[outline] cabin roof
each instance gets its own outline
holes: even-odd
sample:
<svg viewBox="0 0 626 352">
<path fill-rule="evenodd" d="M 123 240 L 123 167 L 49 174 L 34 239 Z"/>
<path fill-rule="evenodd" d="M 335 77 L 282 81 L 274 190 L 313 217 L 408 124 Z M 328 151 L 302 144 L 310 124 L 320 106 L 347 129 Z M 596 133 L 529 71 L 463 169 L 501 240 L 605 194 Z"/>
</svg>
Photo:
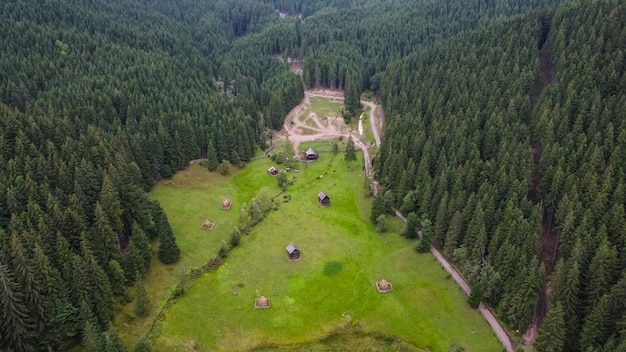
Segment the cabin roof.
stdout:
<svg viewBox="0 0 626 352">
<path fill-rule="evenodd" d="M 298 247 L 292 243 L 290 243 L 286 248 L 287 252 L 290 254 L 294 253 L 295 251 L 299 251 Z"/>
</svg>

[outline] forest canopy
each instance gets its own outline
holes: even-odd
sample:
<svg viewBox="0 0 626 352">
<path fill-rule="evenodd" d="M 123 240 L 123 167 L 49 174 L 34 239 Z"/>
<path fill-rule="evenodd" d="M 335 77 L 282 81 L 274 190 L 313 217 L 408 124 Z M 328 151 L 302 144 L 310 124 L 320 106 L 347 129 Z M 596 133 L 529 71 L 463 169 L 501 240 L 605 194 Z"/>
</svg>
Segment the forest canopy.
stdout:
<svg viewBox="0 0 626 352">
<path fill-rule="evenodd" d="M 424 239 L 442 250 L 458 264 L 473 288 L 471 300 L 486 301 L 509 327 L 523 332 L 542 317 L 541 309 L 550 309 L 535 346 L 538 351 L 622 351 L 626 349 L 624 290 L 626 267 L 626 220 L 624 212 L 624 155 L 626 128 L 623 112 L 626 105 L 626 67 L 622 61 L 626 34 L 624 6 L 619 1 L 584 1 L 522 16 L 433 45 L 391 65 L 382 80 L 381 95 L 386 113 L 386 130 L 377 163 L 378 178 L 385 184 L 385 197 L 406 214 L 414 213 L 426 223 L 433 223 Z M 548 285 L 550 294 L 546 302 L 539 295 Z"/>
<path fill-rule="evenodd" d="M 150 266 L 152 241 L 159 241 L 158 257 L 165 264 L 175 263 L 181 254 L 164 211 L 145 194 L 158 180 L 170 177 L 194 159 L 207 158 L 210 165 L 224 162 L 244 166 L 259 149 L 265 149 L 272 129 L 280 129 L 289 110 L 304 97 L 304 87 L 346 90 L 354 97 L 369 89 L 381 98 L 386 113 L 383 143 L 375 160 L 376 177 L 384 187 L 374 203 L 372 218 L 396 208 L 424 230 L 423 244 L 436 246 L 457 263 L 474 289 L 471 302 L 487 302 L 510 328 L 523 330 L 547 317 L 537 340 L 537 350 L 599 351 L 626 350 L 624 327 L 626 323 L 626 230 L 624 182 L 626 79 L 623 51 L 626 40 L 624 5 L 618 0 L 577 1 L 545 0 L 483 0 L 473 3 L 457 0 L 242 0 L 93 0 L 63 1 L 7 0 L 0 2 L 0 238 L 0 349 L 20 351 L 64 350 L 80 343 L 90 350 L 120 351 L 124 349 L 111 325 L 115 304 L 129 303 L 128 287 L 139 286 Z M 302 64 L 302 76 L 291 72 L 289 62 Z M 547 286 L 551 293 L 547 301 L 540 299 Z"/>
</svg>

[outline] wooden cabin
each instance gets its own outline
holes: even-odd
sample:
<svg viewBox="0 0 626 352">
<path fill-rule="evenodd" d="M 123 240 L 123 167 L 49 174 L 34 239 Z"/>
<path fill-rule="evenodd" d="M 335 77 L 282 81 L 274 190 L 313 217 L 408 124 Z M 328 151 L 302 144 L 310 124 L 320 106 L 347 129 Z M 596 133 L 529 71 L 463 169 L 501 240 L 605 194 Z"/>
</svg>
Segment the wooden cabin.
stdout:
<svg viewBox="0 0 626 352">
<path fill-rule="evenodd" d="M 318 153 L 312 148 L 310 148 L 305 151 L 305 158 L 308 162 L 309 161 L 317 160 L 319 156 Z"/>
<path fill-rule="evenodd" d="M 321 206 L 329 206 L 330 204 L 330 199 L 322 190 L 318 195 L 318 201 Z"/>
<path fill-rule="evenodd" d="M 297 246 L 296 246 L 292 243 L 290 243 L 286 248 L 288 260 L 299 260 L 300 258 L 300 251 Z"/>
</svg>

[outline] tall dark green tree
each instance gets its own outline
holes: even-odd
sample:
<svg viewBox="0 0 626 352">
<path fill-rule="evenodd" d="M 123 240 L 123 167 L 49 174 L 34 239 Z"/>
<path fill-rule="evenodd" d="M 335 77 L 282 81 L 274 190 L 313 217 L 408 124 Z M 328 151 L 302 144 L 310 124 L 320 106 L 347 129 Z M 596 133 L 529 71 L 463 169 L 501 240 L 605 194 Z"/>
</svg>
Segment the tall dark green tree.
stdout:
<svg viewBox="0 0 626 352">
<path fill-rule="evenodd" d="M 358 80 L 356 80 L 353 73 L 348 72 L 346 75 L 346 81 L 344 89 L 344 99 L 345 109 L 350 112 L 354 116 L 358 116 L 361 108 L 360 101 L 360 89 L 358 85 Z"/>
<path fill-rule="evenodd" d="M 211 171 L 216 171 L 219 164 L 219 161 L 216 149 L 212 141 L 208 141 L 207 158 L 207 166 L 210 172 Z"/>
<path fill-rule="evenodd" d="M 1 336 L 2 345 L 14 350 L 27 351 L 34 351 L 32 329 L 33 322 L 30 320 L 23 296 L 18 284 L 15 279 L 14 275 L 4 263 L 0 263 L 0 306 L 2 309 L 2 319 L 0 320 Z"/>
<path fill-rule="evenodd" d="M 565 344 L 565 340 L 566 336 L 565 331 L 567 327 L 565 322 L 563 309 L 561 303 L 558 303 L 549 310 L 542 325 L 541 329 L 535 342 L 534 347 L 537 352 L 562 352 Z"/>
<path fill-rule="evenodd" d="M 151 310 L 151 303 L 145 286 L 142 279 L 141 279 L 136 282 L 135 305 L 135 313 L 140 317 L 145 317 L 149 315 Z"/>
<path fill-rule="evenodd" d="M 355 146 L 354 147 L 354 142 L 350 136 L 347 141 L 344 157 L 345 161 L 349 163 L 351 165 L 352 162 L 357 160 Z"/>
<path fill-rule="evenodd" d="M 418 215 L 416 213 L 412 212 L 407 215 L 406 222 L 404 226 L 404 228 L 402 232 L 402 235 L 408 238 L 415 238 L 418 236 L 417 232 L 419 229 L 420 220 Z"/>
</svg>

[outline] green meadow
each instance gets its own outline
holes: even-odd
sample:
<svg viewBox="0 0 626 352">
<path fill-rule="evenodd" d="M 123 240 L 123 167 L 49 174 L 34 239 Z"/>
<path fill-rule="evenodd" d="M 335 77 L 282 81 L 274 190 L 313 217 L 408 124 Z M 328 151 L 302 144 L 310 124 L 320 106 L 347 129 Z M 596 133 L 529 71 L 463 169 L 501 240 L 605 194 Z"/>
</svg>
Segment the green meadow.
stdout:
<svg viewBox="0 0 626 352">
<path fill-rule="evenodd" d="M 323 153 L 319 161 L 299 166 L 300 173 L 287 173 L 294 182 L 285 192 L 275 198 L 276 206 L 230 253 L 221 267 L 187 284 L 185 292 L 166 312 L 156 330 L 153 350 L 160 351 L 305 351 L 365 350 L 372 351 L 449 351 L 452 344 L 469 351 L 502 351 L 502 347 L 478 312 L 468 307 L 465 297 L 430 254 L 417 254 L 414 249 L 415 243 L 397 235 L 402 225 L 399 220 L 389 219 L 390 232 L 379 234 L 368 221 L 371 199 L 364 198 L 364 173 L 361 167 L 348 167 L 342 154 Z M 241 204 L 263 192 L 276 196 L 281 192 L 274 178 L 265 171 L 274 164 L 268 158 L 251 163 L 231 176 L 218 176 L 195 164 L 157 187 L 150 195 L 160 202 L 167 214 L 181 249 L 181 261 L 175 266 L 155 265 L 146 281 L 149 288 L 161 287 L 161 297 L 154 297 L 155 310 L 167 289 L 175 284 L 178 268 L 198 267 L 214 257 L 221 245 L 229 242 L 230 233 L 236 224 Z M 291 242 L 301 249 L 302 260 L 287 261 L 285 248 Z M 379 295 L 374 284 L 384 278 L 393 285 L 393 292 Z M 254 309 L 255 298 L 262 294 L 270 299 L 270 309 Z M 126 320 L 143 331 L 152 323 L 151 318 L 139 323 L 129 312 Z M 329 207 L 319 207 L 316 194 L 325 191 L 332 201 Z M 200 230 L 204 219 L 217 223 L 212 231 Z M 230 198 L 234 203 L 230 210 L 220 210 L 223 198 Z"/>
<path fill-rule="evenodd" d="M 309 109 L 305 110 L 306 114 L 311 111 L 316 113 L 320 119 L 324 119 L 329 116 L 336 117 L 341 117 L 342 115 L 343 100 L 337 99 L 333 99 L 318 97 L 309 97 L 310 105 Z"/>
</svg>

